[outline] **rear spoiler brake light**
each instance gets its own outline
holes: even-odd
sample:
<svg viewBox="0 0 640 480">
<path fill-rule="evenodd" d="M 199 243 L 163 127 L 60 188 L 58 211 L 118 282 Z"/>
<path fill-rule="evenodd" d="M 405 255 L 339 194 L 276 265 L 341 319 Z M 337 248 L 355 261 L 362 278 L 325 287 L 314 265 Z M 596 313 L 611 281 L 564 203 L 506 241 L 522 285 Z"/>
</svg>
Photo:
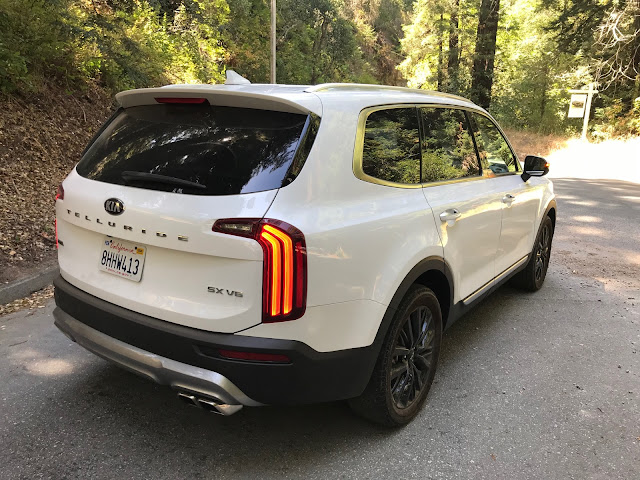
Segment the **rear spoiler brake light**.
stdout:
<svg viewBox="0 0 640 480">
<path fill-rule="evenodd" d="M 207 104 L 209 103 L 206 98 L 198 97 L 155 97 L 155 101 L 159 103 L 166 104 Z"/>
</svg>

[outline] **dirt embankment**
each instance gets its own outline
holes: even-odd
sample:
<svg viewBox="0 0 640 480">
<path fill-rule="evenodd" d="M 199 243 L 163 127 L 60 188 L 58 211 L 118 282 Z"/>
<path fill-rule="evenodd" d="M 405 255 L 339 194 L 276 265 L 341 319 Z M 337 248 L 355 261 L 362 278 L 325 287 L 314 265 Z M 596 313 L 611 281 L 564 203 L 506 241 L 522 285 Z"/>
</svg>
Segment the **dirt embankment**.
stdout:
<svg viewBox="0 0 640 480">
<path fill-rule="evenodd" d="M 527 155 L 535 155 L 545 157 L 549 155 L 553 152 L 565 148 L 567 144 L 567 138 L 562 136 L 550 134 L 545 135 L 532 132 L 512 130 L 507 129 L 505 132 L 522 163 Z"/>
<path fill-rule="evenodd" d="M 54 260 L 55 250 L 54 213 L 53 205 L 57 186 L 79 159 L 82 151 L 93 135 L 112 111 L 112 98 L 100 89 L 93 87 L 82 93 L 70 94 L 60 89 L 52 89 L 29 98 L 0 98 L 0 282 L 4 283 L 22 277 Z"/>
</svg>

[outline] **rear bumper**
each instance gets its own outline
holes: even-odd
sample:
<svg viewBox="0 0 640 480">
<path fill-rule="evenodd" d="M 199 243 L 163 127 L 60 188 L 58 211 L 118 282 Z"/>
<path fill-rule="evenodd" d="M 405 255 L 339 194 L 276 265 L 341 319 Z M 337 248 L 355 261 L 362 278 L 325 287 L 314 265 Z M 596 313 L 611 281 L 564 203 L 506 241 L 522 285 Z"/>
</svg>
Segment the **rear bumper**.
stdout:
<svg viewBox="0 0 640 480">
<path fill-rule="evenodd" d="M 263 404 L 276 404 L 289 405 L 330 401 L 356 397 L 362 393 L 371 375 L 377 355 L 377 347 L 373 346 L 330 352 L 318 352 L 301 342 L 208 332 L 170 323 L 128 310 L 90 295 L 59 277 L 54 282 L 56 307 L 54 314 L 56 326 L 80 345 L 102 357 L 161 384 L 219 399 L 227 404 L 253 406 Z M 264 363 L 226 359 L 219 356 L 218 349 L 283 354 L 290 358 L 290 363 Z"/>
</svg>

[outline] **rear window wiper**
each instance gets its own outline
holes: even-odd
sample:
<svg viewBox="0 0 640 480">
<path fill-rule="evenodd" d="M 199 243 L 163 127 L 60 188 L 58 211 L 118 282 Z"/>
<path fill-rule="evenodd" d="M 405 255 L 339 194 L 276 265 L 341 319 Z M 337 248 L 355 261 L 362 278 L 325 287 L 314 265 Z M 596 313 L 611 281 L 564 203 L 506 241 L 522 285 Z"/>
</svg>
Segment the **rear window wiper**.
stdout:
<svg viewBox="0 0 640 480">
<path fill-rule="evenodd" d="M 123 171 L 120 176 L 126 181 L 135 181 L 135 180 L 169 185 L 187 187 L 197 189 L 207 189 L 206 185 L 186 180 L 180 178 L 145 172 L 131 171 Z"/>
</svg>

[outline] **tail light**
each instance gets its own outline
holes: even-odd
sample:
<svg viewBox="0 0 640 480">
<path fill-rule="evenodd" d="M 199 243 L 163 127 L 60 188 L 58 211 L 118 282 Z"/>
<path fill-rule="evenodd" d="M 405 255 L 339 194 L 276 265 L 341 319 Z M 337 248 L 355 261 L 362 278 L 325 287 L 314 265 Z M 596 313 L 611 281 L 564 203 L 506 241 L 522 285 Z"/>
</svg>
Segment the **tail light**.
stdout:
<svg viewBox="0 0 640 480">
<path fill-rule="evenodd" d="M 300 230 L 282 221 L 270 219 L 222 219 L 215 222 L 212 230 L 216 232 L 252 238 L 261 245 L 264 253 L 263 268 L 263 322 L 276 322 L 298 319 L 304 314 L 306 307 L 307 267 L 306 262 L 306 246 L 304 236 Z"/>
<path fill-rule="evenodd" d="M 64 190 L 62 183 L 58 185 L 56 194 L 55 199 L 55 201 L 60 200 L 64 200 Z M 59 247 L 58 231 L 57 226 L 57 217 L 54 221 L 55 235 L 56 249 L 60 248 Z"/>
</svg>

